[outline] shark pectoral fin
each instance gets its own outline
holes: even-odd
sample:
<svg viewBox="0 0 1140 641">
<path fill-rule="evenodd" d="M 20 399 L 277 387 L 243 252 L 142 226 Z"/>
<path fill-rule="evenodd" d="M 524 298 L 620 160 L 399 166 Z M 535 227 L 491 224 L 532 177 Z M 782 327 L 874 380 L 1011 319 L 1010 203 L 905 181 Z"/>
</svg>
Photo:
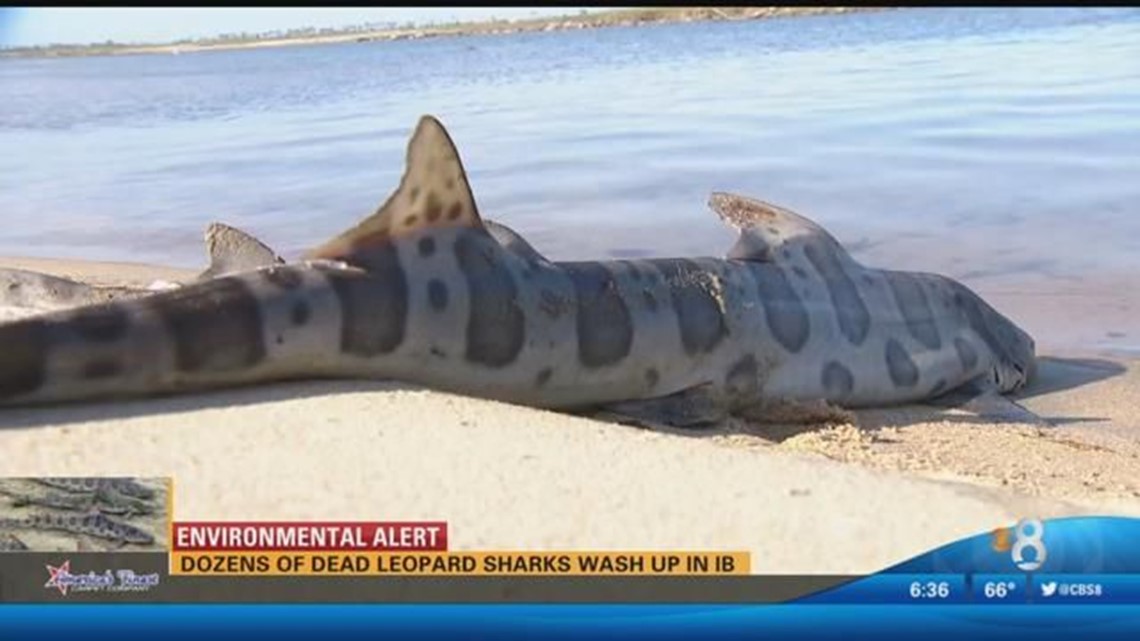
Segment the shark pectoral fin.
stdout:
<svg viewBox="0 0 1140 641">
<path fill-rule="evenodd" d="M 728 417 L 728 407 L 722 394 L 712 384 L 705 384 L 660 397 L 619 402 L 606 405 L 601 408 L 603 417 L 616 419 L 618 422 L 631 423 L 651 428 L 663 425 L 684 428 L 696 428 L 707 427 L 722 421 Z"/>
<path fill-rule="evenodd" d="M 458 152 L 442 124 L 434 117 L 424 116 L 420 120 L 408 144 L 405 170 L 398 187 L 378 210 L 355 226 L 307 253 L 305 258 L 343 261 L 352 264 L 368 264 L 367 256 L 390 245 L 392 238 L 431 228 L 464 227 L 485 231 Z"/>
<path fill-rule="evenodd" d="M 523 237 L 508 226 L 486 218 L 483 223 L 488 232 L 502 247 L 529 262 L 546 263 L 551 262 L 531 246 Z"/>
<path fill-rule="evenodd" d="M 936 407 L 958 409 L 972 413 L 981 418 L 997 422 L 1011 422 L 1035 425 L 1050 425 L 1047 421 L 996 390 L 989 381 L 988 377 L 980 377 L 925 403 Z"/>
<path fill-rule="evenodd" d="M 821 424 L 828 423 L 853 424 L 857 421 L 851 412 L 824 400 L 820 399 L 811 401 L 767 400 L 738 409 L 735 413 L 742 418 L 761 423 L 778 424 Z"/>
<path fill-rule="evenodd" d="M 808 245 L 834 253 L 843 261 L 855 262 L 836 239 L 814 221 L 785 208 L 752 198 L 723 192 L 714 192 L 709 199 L 709 207 L 728 225 L 740 231 L 740 236 L 725 256 L 730 259 L 763 262 L 779 262 L 781 249 L 796 245 Z"/>
<path fill-rule="evenodd" d="M 255 237 L 241 230 L 215 221 L 209 225 L 205 232 L 205 242 L 210 262 L 209 267 L 199 275 L 197 279 L 209 279 L 236 272 L 252 270 L 277 264 L 285 263 L 276 253 Z"/>
</svg>

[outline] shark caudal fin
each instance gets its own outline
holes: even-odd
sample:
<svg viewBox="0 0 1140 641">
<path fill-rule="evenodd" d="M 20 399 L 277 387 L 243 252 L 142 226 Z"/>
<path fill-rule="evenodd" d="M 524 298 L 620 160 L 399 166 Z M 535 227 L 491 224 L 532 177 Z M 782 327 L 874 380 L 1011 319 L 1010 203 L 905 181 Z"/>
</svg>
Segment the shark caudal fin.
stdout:
<svg viewBox="0 0 1140 641">
<path fill-rule="evenodd" d="M 709 207 L 727 224 L 741 232 L 738 240 L 725 256 L 730 259 L 766 262 L 778 262 L 781 258 L 781 250 L 798 246 L 815 248 L 832 254 L 844 261 L 856 262 L 834 237 L 814 221 L 785 208 L 755 199 L 723 192 L 715 192 L 710 196 Z"/>
<path fill-rule="evenodd" d="M 276 253 L 255 237 L 241 230 L 215 221 L 209 225 L 205 232 L 205 242 L 210 262 L 209 267 L 198 276 L 199 279 L 208 279 L 236 272 L 252 270 L 285 262 Z"/>
<path fill-rule="evenodd" d="M 391 238 L 432 227 L 466 227 L 484 230 L 462 163 L 454 144 L 441 123 L 432 116 L 422 116 L 407 146 L 405 171 L 399 186 L 377 211 L 354 227 L 340 234 L 307 254 L 306 259 L 335 260 L 353 263 L 350 258 L 366 254 L 372 249 L 389 244 Z"/>
</svg>

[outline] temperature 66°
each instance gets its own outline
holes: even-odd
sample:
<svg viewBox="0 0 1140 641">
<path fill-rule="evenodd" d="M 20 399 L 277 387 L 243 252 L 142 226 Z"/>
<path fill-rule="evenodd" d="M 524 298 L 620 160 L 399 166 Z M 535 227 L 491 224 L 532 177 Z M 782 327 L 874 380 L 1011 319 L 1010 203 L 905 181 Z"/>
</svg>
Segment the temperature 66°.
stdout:
<svg viewBox="0 0 1140 641">
<path fill-rule="evenodd" d="M 1012 582 L 997 582 L 989 581 L 984 584 L 983 589 L 983 593 L 986 598 L 993 598 L 1002 599 L 1008 596 L 1015 588 L 1016 584 Z"/>
</svg>

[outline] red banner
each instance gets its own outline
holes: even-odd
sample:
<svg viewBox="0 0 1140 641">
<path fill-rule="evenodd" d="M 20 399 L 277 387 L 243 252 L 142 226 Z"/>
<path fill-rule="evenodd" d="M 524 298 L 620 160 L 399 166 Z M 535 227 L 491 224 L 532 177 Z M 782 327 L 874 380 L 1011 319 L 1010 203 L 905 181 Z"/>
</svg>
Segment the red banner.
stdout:
<svg viewBox="0 0 1140 641">
<path fill-rule="evenodd" d="M 446 551 L 448 547 L 446 522 L 175 522 L 170 549 L 176 551 Z"/>
</svg>

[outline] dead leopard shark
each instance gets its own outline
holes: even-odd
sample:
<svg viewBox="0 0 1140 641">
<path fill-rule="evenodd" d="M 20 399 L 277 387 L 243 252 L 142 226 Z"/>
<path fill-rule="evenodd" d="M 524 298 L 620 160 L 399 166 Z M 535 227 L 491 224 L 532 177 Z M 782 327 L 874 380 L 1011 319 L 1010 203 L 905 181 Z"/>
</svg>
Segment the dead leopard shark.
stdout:
<svg viewBox="0 0 1140 641">
<path fill-rule="evenodd" d="M 703 425 L 736 413 L 757 418 L 781 404 L 821 402 L 852 408 L 914 402 L 968 385 L 995 395 L 1018 391 L 1035 372 L 1032 338 L 962 284 L 941 275 L 872 269 L 856 262 L 830 234 L 809 219 L 781 207 L 724 192 L 712 195 L 709 206 L 740 235 L 726 257 L 567 262 L 550 262 L 509 228 L 482 221 L 455 145 L 438 119 L 422 117 L 407 147 L 405 172 L 396 190 L 370 217 L 306 254 L 305 260 L 214 278 L 139 299 L 74 309 L 0 326 L 0 404 L 28 404 L 178 392 L 296 378 L 364 378 L 401 380 L 441 390 L 544 408 L 610 408 L 623 415 L 676 425 Z"/>
<path fill-rule="evenodd" d="M 159 290 L 177 287 L 177 283 L 157 281 L 147 288 L 133 287 L 99 286 L 34 271 L 10 268 L 0 268 L 0 307 L 37 312 L 58 310 L 149 295 Z M 204 237 L 210 264 L 197 278 L 206 279 L 275 264 L 283 264 L 283 260 L 259 240 L 246 232 L 222 223 L 214 222 L 207 226 Z"/>
</svg>

